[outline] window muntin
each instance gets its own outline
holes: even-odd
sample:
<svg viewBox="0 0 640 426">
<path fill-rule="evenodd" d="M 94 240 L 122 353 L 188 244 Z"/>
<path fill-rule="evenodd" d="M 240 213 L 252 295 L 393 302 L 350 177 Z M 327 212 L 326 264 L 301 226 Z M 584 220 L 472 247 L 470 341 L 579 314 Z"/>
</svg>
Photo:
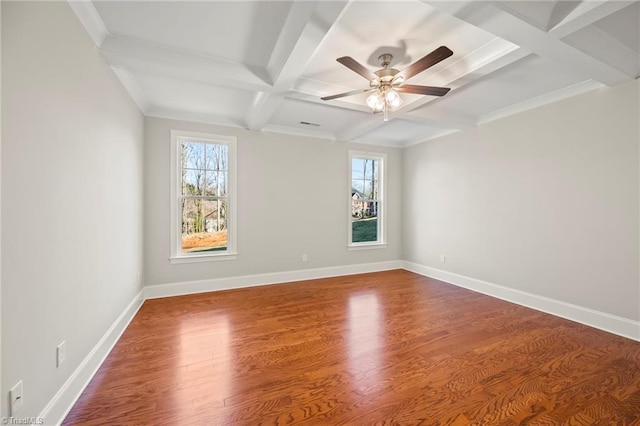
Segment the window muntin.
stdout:
<svg viewBox="0 0 640 426">
<path fill-rule="evenodd" d="M 172 138 L 174 149 L 174 163 L 175 177 L 172 183 L 174 204 L 172 222 L 172 260 L 190 258 L 199 258 L 199 260 L 211 260 L 235 254 L 235 138 L 229 137 L 188 132 L 172 131 Z"/>
<path fill-rule="evenodd" d="M 371 154 L 355 152 L 350 152 L 349 165 L 350 173 L 349 238 L 349 245 L 353 247 L 358 246 L 384 245 L 385 240 L 384 236 L 383 217 L 384 209 L 383 196 L 384 154 Z"/>
</svg>

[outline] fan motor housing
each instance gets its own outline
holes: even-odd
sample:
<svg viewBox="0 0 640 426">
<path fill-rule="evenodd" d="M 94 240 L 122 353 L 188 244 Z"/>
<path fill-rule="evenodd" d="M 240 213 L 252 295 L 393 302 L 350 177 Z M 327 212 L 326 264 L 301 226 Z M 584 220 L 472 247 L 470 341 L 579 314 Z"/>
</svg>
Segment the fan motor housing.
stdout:
<svg viewBox="0 0 640 426">
<path fill-rule="evenodd" d="M 399 72 L 399 70 L 391 68 L 392 69 L 386 68 L 373 72 L 380 78 L 381 81 L 388 81 L 392 80 L 395 75 Z"/>
</svg>

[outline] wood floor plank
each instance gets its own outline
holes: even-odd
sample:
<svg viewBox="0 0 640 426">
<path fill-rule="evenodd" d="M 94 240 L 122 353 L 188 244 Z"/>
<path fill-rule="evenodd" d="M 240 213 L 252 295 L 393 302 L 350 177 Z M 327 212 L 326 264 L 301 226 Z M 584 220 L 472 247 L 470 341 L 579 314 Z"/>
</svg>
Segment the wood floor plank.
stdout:
<svg viewBox="0 0 640 426">
<path fill-rule="evenodd" d="M 640 425 L 640 343 L 408 272 L 401 270 L 151 300 L 147 300 L 65 420 L 63 425 L 253 425 L 262 424 L 397 425 Z"/>
</svg>

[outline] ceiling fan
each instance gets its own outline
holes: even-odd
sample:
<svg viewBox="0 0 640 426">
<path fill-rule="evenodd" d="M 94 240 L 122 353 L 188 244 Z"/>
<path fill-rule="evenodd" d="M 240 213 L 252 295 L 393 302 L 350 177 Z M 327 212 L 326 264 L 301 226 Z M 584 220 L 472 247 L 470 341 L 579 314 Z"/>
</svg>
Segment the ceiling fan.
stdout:
<svg viewBox="0 0 640 426">
<path fill-rule="evenodd" d="M 338 58 L 337 61 L 348 68 L 369 80 L 369 88 L 346 92 L 320 98 L 325 101 L 368 92 L 373 92 L 367 99 L 367 104 L 375 113 L 384 112 L 384 121 L 388 121 L 388 111 L 396 109 L 402 101 L 398 92 L 436 96 L 444 96 L 451 88 L 404 84 L 404 82 L 410 78 L 447 58 L 454 53 L 445 46 L 441 46 L 401 71 L 393 68 L 388 68 L 393 58 L 391 54 L 386 53 L 378 56 L 382 69 L 372 72 L 352 58 L 347 56 Z"/>
</svg>

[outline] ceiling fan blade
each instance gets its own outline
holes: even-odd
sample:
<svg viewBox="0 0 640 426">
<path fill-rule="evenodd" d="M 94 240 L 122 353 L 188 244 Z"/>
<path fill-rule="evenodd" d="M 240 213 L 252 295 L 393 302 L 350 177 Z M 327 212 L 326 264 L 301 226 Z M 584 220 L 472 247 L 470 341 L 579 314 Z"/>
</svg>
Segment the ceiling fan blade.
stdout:
<svg viewBox="0 0 640 426">
<path fill-rule="evenodd" d="M 405 84 L 395 88 L 396 91 L 400 92 L 417 94 L 424 95 L 439 96 L 443 96 L 449 92 L 451 88 L 437 87 L 429 86 L 413 85 Z"/>
<path fill-rule="evenodd" d="M 436 64 L 452 55 L 453 53 L 450 49 L 445 46 L 441 46 L 425 56 L 409 66 L 404 70 L 399 72 L 394 78 L 394 80 L 401 78 L 405 81 L 410 78 Z"/>
<path fill-rule="evenodd" d="M 348 68 L 369 80 L 377 80 L 378 76 L 371 71 L 366 68 L 358 62 L 350 57 L 346 56 L 344 57 L 337 58 L 337 61 Z"/>
<path fill-rule="evenodd" d="M 369 88 L 365 89 L 361 89 L 348 92 L 346 92 L 334 95 L 323 97 L 320 99 L 325 101 L 354 95 L 371 91 L 376 90 L 376 88 Z"/>
</svg>

